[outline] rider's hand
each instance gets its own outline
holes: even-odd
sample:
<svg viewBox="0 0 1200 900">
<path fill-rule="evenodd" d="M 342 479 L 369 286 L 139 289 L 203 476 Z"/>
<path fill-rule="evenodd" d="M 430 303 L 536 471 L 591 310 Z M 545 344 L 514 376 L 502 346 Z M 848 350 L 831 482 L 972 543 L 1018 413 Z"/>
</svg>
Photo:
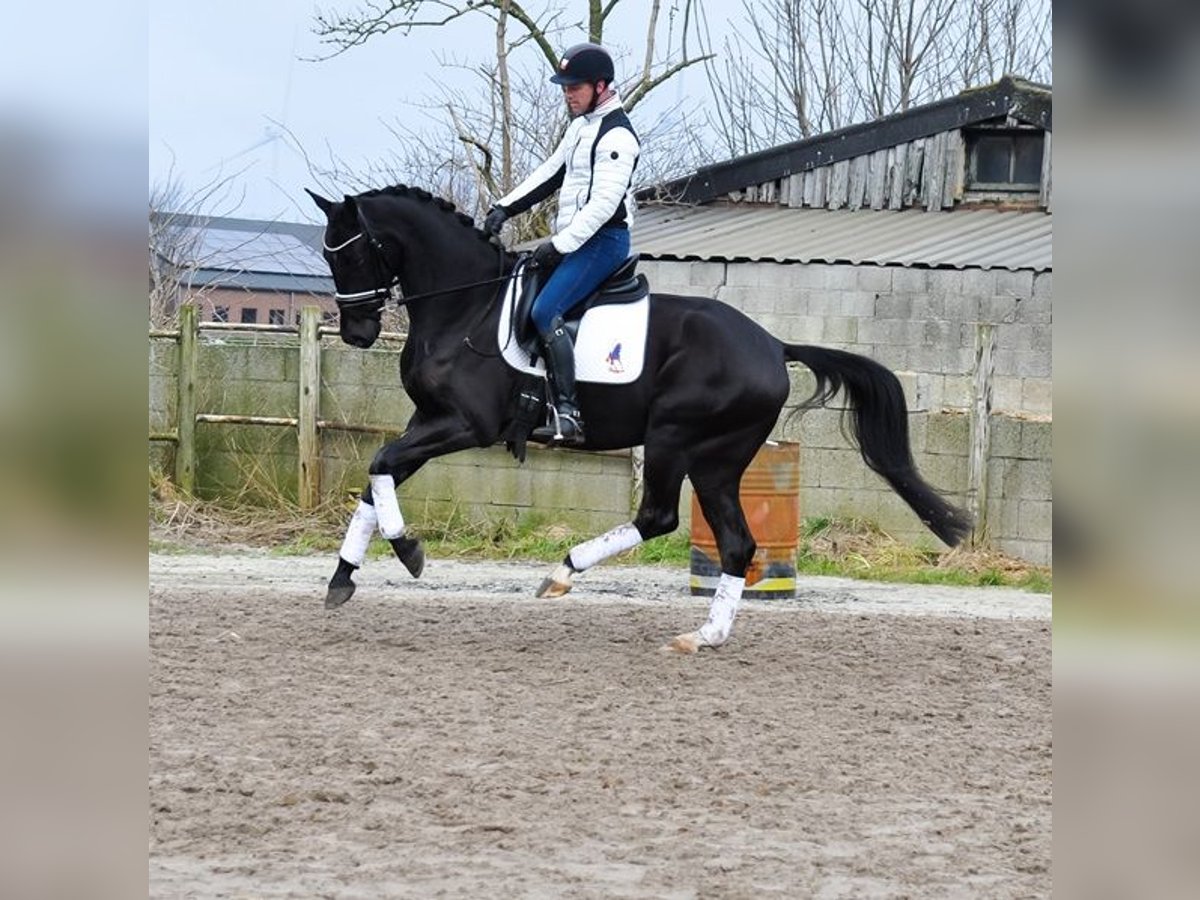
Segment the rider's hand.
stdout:
<svg viewBox="0 0 1200 900">
<path fill-rule="evenodd" d="M 564 255 L 558 251 L 551 240 L 547 240 L 536 248 L 533 254 L 532 261 L 538 268 L 545 269 L 552 269 L 560 263 Z"/>
<path fill-rule="evenodd" d="M 493 207 L 488 213 L 483 223 L 482 230 L 490 237 L 497 235 L 500 231 L 503 224 L 508 219 L 508 215 L 501 207 Z"/>
</svg>

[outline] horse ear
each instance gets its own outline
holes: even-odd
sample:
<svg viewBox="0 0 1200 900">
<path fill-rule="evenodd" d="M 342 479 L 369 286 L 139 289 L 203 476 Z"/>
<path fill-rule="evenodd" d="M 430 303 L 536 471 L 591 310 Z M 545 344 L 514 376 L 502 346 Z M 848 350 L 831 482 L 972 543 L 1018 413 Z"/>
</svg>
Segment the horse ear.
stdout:
<svg viewBox="0 0 1200 900">
<path fill-rule="evenodd" d="M 335 205 L 334 202 L 306 188 L 305 190 L 321 210 L 328 216 Z"/>
</svg>

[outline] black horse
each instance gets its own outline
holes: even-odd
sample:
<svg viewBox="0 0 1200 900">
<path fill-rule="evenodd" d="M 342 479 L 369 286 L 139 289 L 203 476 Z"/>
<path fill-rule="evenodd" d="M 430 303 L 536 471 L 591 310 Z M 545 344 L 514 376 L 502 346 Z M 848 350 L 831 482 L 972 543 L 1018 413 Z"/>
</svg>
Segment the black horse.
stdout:
<svg viewBox="0 0 1200 900">
<path fill-rule="evenodd" d="M 684 653 L 722 644 L 728 638 L 756 546 L 738 502 L 741 476 L 771 431 L 790 391 L 786 363 L 799 361 L 813 371 L 818 385 L 809 405 L 823 404 L 841 390 L 848 401 L 852 432 L 866 464 L 888 482 L 941 541 L 954 546 L 971 530 L 969 516 L 949 503 L 918 474 L 910 452 L 906 402 L 895 374 L 869 358 L 839 350 L 782 343 L 738 310 L 712 299 L 658 294 L 650 298 L 649 329 L 642 374 L 623 386 L 580 382 L 578 392 L 587 424 L 587 450 L 644 447 L 644 494 L 633 521 L 575 547 L 542 584 L 537 596 L 558 596 L 570 589 L 572 576 L 606 558 L 676 529 L 682 481 L 688 476 L 718 545 L 722 573 L 707 621 L 699 630 L 676 637 L 669 646 Z M 382 447 L 371 462 L 369 484 L 350 523 L 325 606 L 339 607 L 354 594 L 353 570 L 362 564 L 367 544 L 377 527 L 412 574 L 419 577 L 425 558 L 419 541 L 407 533 L 395 490 L 429 459 L 469 448 L 491 446 L 510 432 L 521 375 L 498 356 L 499 281 L 517 262 L 449 204 L 419 189 L 397 186 L 331 201 L 309 192 L 326 216 L 325 253 L 336 287 L 342 340 L 355 347 L 369 348 L 380 334 L 382 308 L 390 297 L 408 305 L 409 333 L 401 355 L 401 382 L 417 408 L 402 435 Z"/>
</svg>

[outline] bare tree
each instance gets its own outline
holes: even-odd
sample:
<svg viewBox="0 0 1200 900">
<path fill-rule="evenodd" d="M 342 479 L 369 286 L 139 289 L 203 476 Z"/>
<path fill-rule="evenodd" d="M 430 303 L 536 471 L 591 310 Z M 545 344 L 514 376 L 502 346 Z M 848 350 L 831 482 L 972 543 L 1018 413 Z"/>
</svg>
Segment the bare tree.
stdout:
<svg viewBox="0 0 1200 900">
<path fill-rule="evenodd" d="M 1010 74 L 1048 82 L 1051 75 L 1050 0 L 743 0 L 744 27 L 725 40 L 720 62 L 706 61 L 715 102 L 708 121 L 715 138 L 728 155 L 738 155 L 898 112 Z M 702 49 L 711 53 L 712 43 L 707 28 L 702 28 Z"/>
<path fill-rule="evenodd" d="M 800 0 L 772 0 L 768 4 L 744 2 L 743 8 L 749 37 L 725 38 L 722 53 L 705 63 L 714 100 L 709 121 L 720 145 L 727 155 L 742 155 L 752 150 L 809 136 L 813 132 L 812 109 L 814 105 L 814 66 L 810 55 L 812 46 L 825 47 L 824 40 L 812 40 L 812 28 L 820 23 L 814 18 L 814 5 Z M 701 41 L 711 47 L 711 31 L 706 18 L 701 25 Z"/>
<path fill-rule="evenodd" d="M 972 0 L 966 7 L 961 26 L 957 30 L 952 54 L 938 56 L 934 63 L 936 71 L 935 81 L 960 88 L 992 82 L 1007 74 L 1017 74 L 1034 81 L 1050 83 L 1052 75 L 1052 20 L 1048 3 L 1043 0 Z"/>
<path fill-rule="evenodd" d="M 920 81 L 933 56 L 945 54 L 948 42 L 947 31 L 958 22 L 960 0 L 856 0 L 858 16 L 852 35 L 854 55 L 865 65 L 848 68 L 868 118 L 878 118 L 893 112 L 907 110 L 913 103 L 915 94 L 923 93 Z"/>
<path fill-rule="evenodd" d="M 581 30 L 589 42 L 604 42 L 605 27 L 624 0 L 584 0 L 575 4 L 576 17 L 553 7 L 536 13 L 515 0 L 374 0 L 349 12 L 318 11 L 314 30 L 335 56 L 392 31 L 407 37 L 417 30 L 441 28 L 462 19 L 489 19 L 495 35 L 495 58 L 482 61 L 438 60 L 444 69 L 467 73 L 466 87 L 436 82 L 436 94 L 422 102 L 431 126 L 425 129 L 397 128 L 398 150 L 394 158 L 374 166 L 369 176 L 395 175 L 397 180 L 415 180 L 453 200 L 463 210 L 478 216 L 495 198 L 508 192 L 555 146 L 567 123 L 560 92 L 546 84 L 548 71 L 556 70 L 568 33 Z M 666 42 L 659 41 L 662 0 L 651 1 L 643 45 L 636 64 L 626 68 L 635 73 L 618 85 L 627 111 L 635 108 L 655 89 L 707 57 L 690 53 L 687 40 L 700 0 L 669 0 Z M 518 237 L 545 234 L 554 211 L 543 207 L 542 216 L 520 221 Z M 684 135 L 689 123 L 679 118 L 654 123 L 658 133 L 673 129 Z M 661 171 L 666 154 L 654 161 L 643 160 L 638 173 Z M 680 170 L 689 164 L 679 156 L 679 146 L 697 146 L 682 137 L 672 153 Z"/>
<path fill-rule="evenodd" d="M 194 225 L 216 215 L 230 215 L 241 205 L 242 197 L 234 191 L 235 180 L 240 173 L 216 176 L 191 190 L 177 177 L 173 165 L 164 180 L 155 184 L 150 191 L 148 206 L 149 273 L 149 322 L 152 327 L 167 327 L 175 322 L 179 305 L 184 301 L 192 273 L 203 267 L 201 233 Z"/>
</svg>

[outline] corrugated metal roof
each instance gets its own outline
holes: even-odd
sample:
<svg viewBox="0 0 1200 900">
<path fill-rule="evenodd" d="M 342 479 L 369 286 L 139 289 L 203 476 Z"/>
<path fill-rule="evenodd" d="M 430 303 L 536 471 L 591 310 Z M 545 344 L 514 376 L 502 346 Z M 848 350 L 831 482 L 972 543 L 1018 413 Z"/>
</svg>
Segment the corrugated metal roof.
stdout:
<svg viewBox="0 0 1200 900">
<path fill-rule="evenodd" d="M 648 204 L 638 207 L 633 236 L 636 252 L 651 259 L 750 260 L 863 264 L 1046 271 L 1052 269 L 1052 215 L 1039 211 L 1016 211 L 985 208 L 929 212 L 922 210 L 837 210 L 722 204 L 695 206 Z"/>
</svg>

